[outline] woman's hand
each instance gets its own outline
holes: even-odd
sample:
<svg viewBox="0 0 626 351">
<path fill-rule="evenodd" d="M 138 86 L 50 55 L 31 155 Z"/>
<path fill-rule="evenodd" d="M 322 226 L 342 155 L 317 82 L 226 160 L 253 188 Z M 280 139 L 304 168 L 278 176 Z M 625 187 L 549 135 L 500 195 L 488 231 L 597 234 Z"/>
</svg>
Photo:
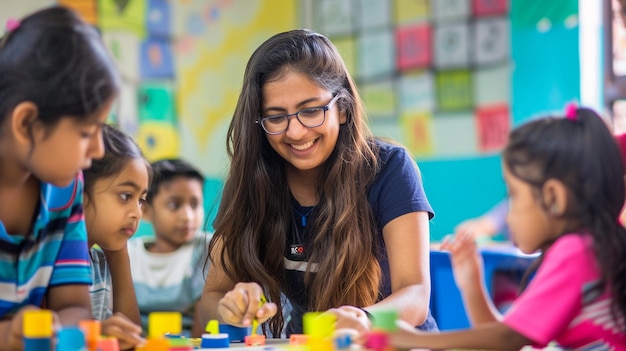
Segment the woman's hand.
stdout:
<svg viewBox="0 0 626 351">
<path fill-rule="evenodd" d="M 225 323 L 235 326 L 244 327 L 251 326 L 253 319 L 257 319 L 258 323 L 262 323 L 275 315 L 277 311 L 277 307 L 275 303 L 262 303 L 263 289 L 256 283 L 237 283 L 233 289 L 224 295 L 224 296 L 219 302 L 217 312 Z"/>
<path fill-rule="evenodd" d="M 341 306 L 341 307 L 328 310 L 326 313 L 330 313 L 334 315 L 336 319 L 335 326 L 336 330 L 350 329 L 355 331 L 357 335 L 354 335 L 354 342 L 358 344 L 364 344 L 366 335 L 371 330 L 371 322 L 365 312 L 359 308 L 351 306 Z"/>
<path fill-rule="evenodd" d="M 101 325 L 102 333 L 105 335 L 117 338 L 119 342 L 119 346 L 120 350 L 127 350 L 144 344 L 147 341 L 141 337 L 142 328 L 134 323 L 120 312 L 114 314 L 106 320 L 102 321 Z"/>
</svg>

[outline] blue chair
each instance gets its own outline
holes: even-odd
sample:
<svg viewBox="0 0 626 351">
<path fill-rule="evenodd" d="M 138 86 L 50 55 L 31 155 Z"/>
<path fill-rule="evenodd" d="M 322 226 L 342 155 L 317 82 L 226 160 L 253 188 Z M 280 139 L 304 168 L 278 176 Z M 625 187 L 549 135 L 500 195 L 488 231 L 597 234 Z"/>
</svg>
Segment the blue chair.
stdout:
<svg viewBox="0 0 626 351">
<path fill-rule="evenodd" d="M 462 329 L 470 326 L 459 290 L 456 286 L 453 275 L 449 252 L 431 249 L 430 254 L 431 292 L 431 310 L 440 330 Z M 484 264 L 484 274 L 486 286 L 489 293 L 493 299 L 493 278 L 496 271 L 514 271 L 525 272 L 538 255 L 529 255 L 522 253 L 512 245 L 497 244 L 479 248 Z"/>
</svg>

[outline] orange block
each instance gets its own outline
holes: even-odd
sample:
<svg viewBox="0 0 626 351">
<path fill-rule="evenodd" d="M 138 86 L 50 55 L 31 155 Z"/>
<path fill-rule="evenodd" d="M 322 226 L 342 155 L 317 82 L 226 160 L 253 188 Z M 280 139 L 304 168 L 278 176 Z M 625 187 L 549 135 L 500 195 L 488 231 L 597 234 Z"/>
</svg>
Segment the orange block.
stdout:
<svg viewBox="0 0 626 351">
<path fill-rule="evenodd" d="M 265 336 L 263 335 L 248 335 L 250 336 L 245 336 L 244 341 L 246 346 L 260 346 L 265 345 Z"/>
</svg>

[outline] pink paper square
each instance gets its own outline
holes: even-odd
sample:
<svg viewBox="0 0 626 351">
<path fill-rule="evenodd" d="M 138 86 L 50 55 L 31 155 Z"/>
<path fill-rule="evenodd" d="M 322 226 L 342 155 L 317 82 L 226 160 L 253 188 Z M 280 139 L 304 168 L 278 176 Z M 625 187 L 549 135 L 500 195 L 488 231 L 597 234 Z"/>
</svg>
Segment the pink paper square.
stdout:
<svg viewBox="0 0 626 351">
<path fill-rule="evenodd" d="M 400 71 L 415 68 L 429 66 L 432 60 L 431 29 L 428 25 L 417 25 L 400 28 L 396 32 L 397 58 L 397 66 Z"/>
<path fill-rule="evenodd" d="M 478 149 L 483 152 L 499 151 L 506 144 L 510 128 L 510 116 L 508 104 L 498 104 L 496 105 L 484 106 L 476 108 L 475 112 L 478 134 L 477 139 L 479 144 Z"/>
<path fill-rule="evenodd" d="M 503 15 L 507 13 L 507 0 L 473 0 L 472 6 L 474 15 L 479 17 L 482 16 Z"/>
</svg>

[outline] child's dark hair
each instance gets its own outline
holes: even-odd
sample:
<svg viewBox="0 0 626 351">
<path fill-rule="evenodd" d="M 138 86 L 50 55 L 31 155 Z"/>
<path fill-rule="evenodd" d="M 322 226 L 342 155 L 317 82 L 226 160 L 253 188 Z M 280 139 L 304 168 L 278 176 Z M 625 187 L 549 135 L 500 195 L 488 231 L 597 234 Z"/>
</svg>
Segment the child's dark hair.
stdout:
<svg viewBox="0 0 626 351">
<path fill-rule="evenodd" d="M 619 216 L 625 200 L 624 167 L 618 145 L 605 123 L 593 110 L 579 107 L 571 118 L 548 117 L 532 121 L 515 129 L 510 135 L 508 143 L 503 153 L 503 159 L 507 168 L 514 176 L 531 185 L 536 191 L 538 200 L 545 206 L 540 195 L 540 191 L 545 182 L 552 178 L 558 180 L 567 186 L 569 201 L 562 217 L 575 223 L 575 227 L 566 228 L 570 231 L 586 232 L 593 236 L 595 255 L 600 267 L 601 279 L 597 287 L 601 292 L 609 288 L 612 295 L 612 313 L 617 322 L 619 314 L 626 317 L 626 231 L 619 222 Z"/>
<path fill-rule="evenodd" d="M 36 12 L 22 19 L 17 27 L 10 30 L 0 40 L 0 123 L 18 104 L 29 101 L 36 105 L 38 110 L 37 121 L 48 127 L 53 127 L 63 117 L 88 118 L 98 111 L 117 94 L 120 84 L 120 79 L 113 62 L 96 30 L 85 22 L 73 11 L 63 7 L 57 6 Z"/>
<path fill-rule="evenodd" d="M 95 183 L 101 179 L 113 176 L 121 172 L 129 160 L 144 159 L 150 179 L 153 172 L 150 163 L 144 157 L 139 147 L 129 135 L 111 125 L 107 124 L 103 126 L 103 138 L 105 154 L 102 159 L 93 160 L 91 167 L 84 171 L 84 193 L 86 197 L 93 201 L 93 192 Z"/>
<path fill-rule="evenodd" d="M 195 179 L 199 181 L 203 188 L 205 179 L 201 172 L 188 162 L 179 158 L 175 159 L 163 159 L 152 163 L 152 167 L 154 175 L 149 187 L 147 201 L 149 204 L 157 194 L 161 185 L 164 183 L 169 181 L 176 177 L 182 177 L 190 179 Z"/>
</svg>

